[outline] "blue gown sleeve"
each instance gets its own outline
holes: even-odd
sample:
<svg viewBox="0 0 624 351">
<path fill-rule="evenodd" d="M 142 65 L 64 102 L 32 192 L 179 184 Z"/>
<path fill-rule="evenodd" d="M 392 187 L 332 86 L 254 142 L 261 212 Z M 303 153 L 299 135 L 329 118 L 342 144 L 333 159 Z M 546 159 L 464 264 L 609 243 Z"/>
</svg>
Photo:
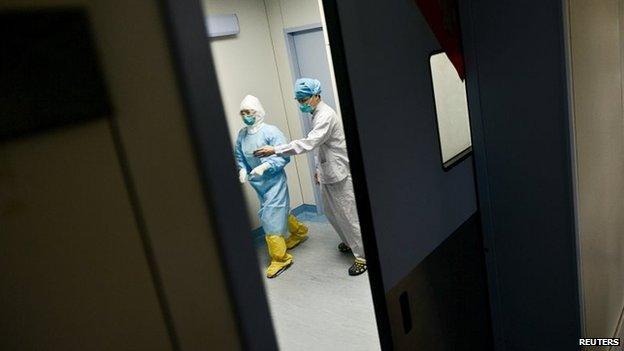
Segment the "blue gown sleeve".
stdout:
<svg viewBox="0 0 624 351">
<path fill-rule="evenodd" d="M 237 170 L 244 169 L 248 172 L 250 171 L 250 170 L 245 160 L 242 148 L 242 141 L 243 133 L 239 132 L 236 142 L 234 153 L 236 165 L 237 165 Z"/>
<path fill-rule="evenodd" d="M 281 156 L 273 155 L 268 157 L 262 158 L 262 162 L 266 162 L 272 166 L 266 171 L 270 174 L 273 174 L 282 170 L 290 161 L 290 156 Z M 279 129 L 275 127 L 271 132 L 266 134 L 266 141 L 267 145 L 274 146 L 288 143 L 283 133 Z"/>
</svg>

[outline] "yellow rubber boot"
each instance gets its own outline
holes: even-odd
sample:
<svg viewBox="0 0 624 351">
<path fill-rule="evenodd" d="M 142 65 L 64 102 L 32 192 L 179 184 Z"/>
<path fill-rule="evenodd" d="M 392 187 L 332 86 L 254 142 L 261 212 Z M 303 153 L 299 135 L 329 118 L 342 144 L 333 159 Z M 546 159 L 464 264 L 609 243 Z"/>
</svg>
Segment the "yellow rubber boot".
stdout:
<svg viewBox="0 0 624 351">
<path fill-rule="evenodd" d="M 304 223 L 299 222 L 297 218 L 293 215 L 289 213 L 288 220 L 288 228 L 290 235 L 286 240 L 286 245 L 288 249 L 292 249 L 308 238 L 307 234 L 308 232 L 308 227 L 303 224 Z"/>
<path fill-rule="evenodd" d="M 280 274 L 292 264 L 293 260 L 292 255 L 286 253 L 286 246 L 284 238 L 280 235 L 266 235 L 265 238 L 270 258 L 271 256 L 271 263 L 267 269 L 266 274 L 268 278 L 272 278 Z"/>
</svg>

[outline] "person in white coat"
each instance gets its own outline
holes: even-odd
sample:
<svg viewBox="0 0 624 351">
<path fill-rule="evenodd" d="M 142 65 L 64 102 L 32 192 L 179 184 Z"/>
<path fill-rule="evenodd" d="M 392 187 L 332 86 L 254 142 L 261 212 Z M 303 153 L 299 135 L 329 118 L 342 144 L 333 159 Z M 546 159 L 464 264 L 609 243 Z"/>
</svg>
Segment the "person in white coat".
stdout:
<svg viewBox="0 0 624 351">
<path fill-rule="evenodd" d="M 303 78 L 296 81 L 295 86 L 295 94 L 302 112 L 312 114 L 312 129 L 305 138 L 274 146 L 265 146 L 255 151 L 253 156 L 260 157 L 266 157 L 274 154 L 280 156 L 289 156 L 314 151 L 316 164 L 316 177 L 321 186 L 321 192 L 327 218 L 338 234 L 342 241 L 337 248 L 342 252 L 352 252 L 355 258 L 353 265 L 348 269 L 349 275 L 358 275 L 364 273 L 367 268 L 349 165 L 343 128 L 335 111 L 321 100 L 321 84 L 317 79 Z"/>
</svg>

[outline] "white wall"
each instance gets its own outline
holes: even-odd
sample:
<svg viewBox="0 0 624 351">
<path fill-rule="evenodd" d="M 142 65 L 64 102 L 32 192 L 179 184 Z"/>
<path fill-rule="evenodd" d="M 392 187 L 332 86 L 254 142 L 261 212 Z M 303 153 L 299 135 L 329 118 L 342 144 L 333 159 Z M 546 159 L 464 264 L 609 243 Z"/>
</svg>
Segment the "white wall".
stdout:
<svg viewBox="0 0 624 351">
<path fill-rule="evenodd" d="M 624 226 L 624 125 L 622 99 L 622 48 L 622 2 L 618 0 L 570 0 L 570 42 L 572 69 L 572 80 L 578 183 L 580 254 L 585 317 L 585 332 L 588 337 L 606 337 L 614 335 L 624 302 Z"/>
<path fill-rule="evenodd" d="M 298 139 L 304 136 L 298 109 L 293 97 L 293 76 L 285 38 L 284 29 L 322 23 L 317 0 L 204 0 L 204 7 L 207 14 L 219 14 L 236 13 L 239 19 L 240 32 L 237 36 L 212 40 L 211 46 L 225 110 L 233 142 L 242 124 L 238 112 L 240 100 L 247 94 L 256 95 L 262 102 L 267 112 L 266 122 L 275 125 L 282 130 L 289 140 Z M 315 204 L 312 182 L 307 156 L 303 155 L 291 158 L 291 163 L 286 168 L 292 208 L 304 204 Z M 258 226 L 257 212 L 259 205 L 256 195 L 249 185 L 244 185 L 250 218 L 254 227 Z"/>
</svg>

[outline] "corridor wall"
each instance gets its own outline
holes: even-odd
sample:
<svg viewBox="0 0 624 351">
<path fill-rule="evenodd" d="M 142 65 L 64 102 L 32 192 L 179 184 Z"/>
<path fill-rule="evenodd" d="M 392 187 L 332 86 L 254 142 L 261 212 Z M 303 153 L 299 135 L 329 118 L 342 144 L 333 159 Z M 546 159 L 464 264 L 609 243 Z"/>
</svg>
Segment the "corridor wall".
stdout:
<svg viewBox="0 0 624 351">
<path fill-rule="evenodd" d="M 624 215 L 624 112 L 623 103 L 624 21 L 623 13 L 624 3 L 620 0 L 597 0 L 590 3 L 586 1 L 569 0 L 569 43 L 570 47 L 572 106 L 574 114 L 574 125 L 579 233 L 579 263 L 581 271 L 581 286 L 584 314 L 584 332 L 587 337 L 612 337 L 617 335 L 624 304 Z"/>
</svg>

